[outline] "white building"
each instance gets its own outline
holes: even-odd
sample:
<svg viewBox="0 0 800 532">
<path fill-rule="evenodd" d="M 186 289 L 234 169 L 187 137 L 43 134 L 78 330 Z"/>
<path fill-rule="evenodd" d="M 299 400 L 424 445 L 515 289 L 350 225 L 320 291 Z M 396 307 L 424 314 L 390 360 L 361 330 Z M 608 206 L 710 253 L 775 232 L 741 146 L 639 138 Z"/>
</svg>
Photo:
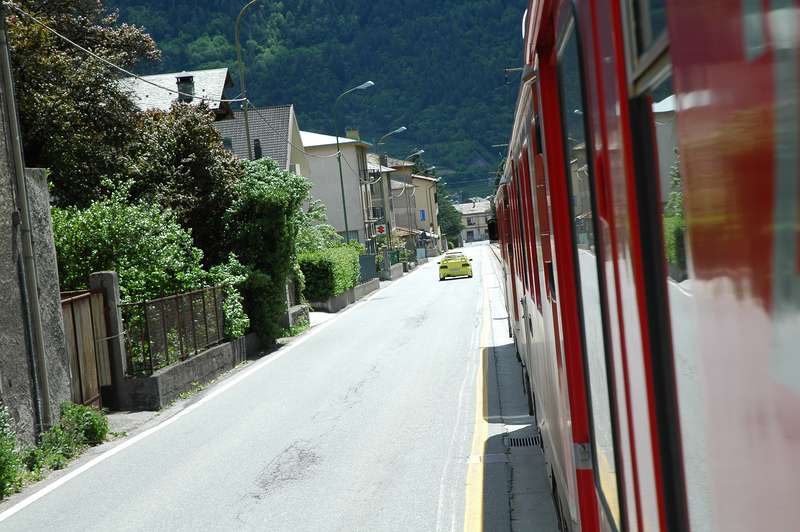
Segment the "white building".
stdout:
<svg viewBox="0 0 800 532">
<path fill-rule="evenodd" d="M 488 220 L 491 216 L 491 205 L 490 201 L 483 200 L 457 204 L 454 206 L 461 214 L 462 220 L 464 227 L 461 232 L 460 240 L 460 244 L 489 239 L 488 226 Z"/>
<path fill-rule="evenodd" d="M 320 200 L 326 206 L 328 222 L 344 237 L 347 228 L 351 239 L 368 245 L 374 237 L 374 222 L 371 215 L 366 214 L 372 212 L 371 194 L 367 185 L 368 178 L 366 153 L 369 145 L 362 141 L 339 136 L 339 145 L 342 152 L 341 161 L 341 170 L 345 200 L 343 205 L 336 141 L 337 137 L 313 132 L 301 131 L 302 142 L 307 153 L 311 170 L 310 179 L 313 183 L 311 194 L 313 198 Z M 347 214 L 347 225 L 344 216 L 345 205 Z"/>
</svg>

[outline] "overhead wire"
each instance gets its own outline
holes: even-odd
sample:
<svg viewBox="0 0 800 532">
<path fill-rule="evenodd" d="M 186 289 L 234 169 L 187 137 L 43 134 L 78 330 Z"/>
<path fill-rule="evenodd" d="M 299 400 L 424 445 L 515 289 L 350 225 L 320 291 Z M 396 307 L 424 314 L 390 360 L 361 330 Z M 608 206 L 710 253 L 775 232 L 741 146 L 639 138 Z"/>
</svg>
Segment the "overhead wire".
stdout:
<svg viewBox="0 0 800 532">
<path fill-rule="evenodd" d="M 116 70 L 142 82 L 171 93 L 190 98 L 199 98 L 194 94 L 181 92 L 181 91 L 167 87 L 151 81 L 120 66 L 88 49 L 72 40 L 51 27 L 34 15 L 24 10 L 13 2 L 4 1 L 3 5 L 14 10 L 23 15 L 72 46 L 76 48 Z M 235 103 L 245 101 L 245 98 L 227 99 L 221 99 L 203 96 L 198 99 L 210 101 L 217 103 Z"/>
<path fill-rule="evenodd" d="M 45 29 L 77 49 L 98 60 L 112 68 L 144 83 L 176 95 L 191 98 L 198 98 L 197 94 L 187 93 L 158 84 L 128 70 L 97 54 L 62 34 L 45 23 L 34 15 L 24 10 L 13 2 L 4 1 L 3 5 L 16 11 L 22 15 L 27 17 Z M 203 96 L 198 99 L 208 101 L 218 103 L 238 103 L 247 102 L 253 104 L 249 99 L 238 96 L 232 99 L 222 99 Z M 314 154 L 307 151 L 303 148 L 296 145 L 287 139 L 288 144 L 310 157 L 323 158 L 330 158 L 338 156 L 341 151 L 327 155 Z M 269 128 L 276 132 L 278 131 L 261 113 L 261 109 L 255 106 L 252 107 Z"/>
</svg>

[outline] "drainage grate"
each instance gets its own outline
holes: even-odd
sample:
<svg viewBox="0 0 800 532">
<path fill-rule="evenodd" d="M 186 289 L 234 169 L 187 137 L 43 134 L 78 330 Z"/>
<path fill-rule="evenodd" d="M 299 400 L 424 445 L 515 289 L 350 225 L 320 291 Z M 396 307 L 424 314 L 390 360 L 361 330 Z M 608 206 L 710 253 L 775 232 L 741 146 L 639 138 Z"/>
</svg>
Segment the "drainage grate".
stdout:
<svg viewBox="0 0 800 532">
<path fill-rule="evenodd" d="M 540 446 L 540 436 L 535 436 L 533 437 L 511 437 L 506 439 L 506 443 L 509 448 L 518 447 L 529 447 Z"/>
</svg>

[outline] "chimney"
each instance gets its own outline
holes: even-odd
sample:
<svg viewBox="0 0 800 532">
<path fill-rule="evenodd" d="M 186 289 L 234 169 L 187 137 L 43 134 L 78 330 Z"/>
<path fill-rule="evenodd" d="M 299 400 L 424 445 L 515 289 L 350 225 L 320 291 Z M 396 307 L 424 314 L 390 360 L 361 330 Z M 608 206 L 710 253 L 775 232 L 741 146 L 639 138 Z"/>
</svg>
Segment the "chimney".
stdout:
<svg viewBox="0 0 800 532">
<path fill-rule="evenodd" d="M 380 155 L 379 159 L 379 163 L 381 166 L 388 167 L 388 156 L 386 155 Z"/>
<path fill-rule="evenodd" d="M 347 138 L 355 140 L 360 141 L 360 133 L 358 129 L 352 128 L 347 128 L 346 131 L 346 136 Z"/>
<path fill-rule="evenodd" d="M 177 89 L 180 93 L 177 98 L 179 102 L 190 103 L 193 99 L 195 86 L 194 82 L 193 75 L 184 71 L 183 73 L 177 75 Z"/>
</svg>

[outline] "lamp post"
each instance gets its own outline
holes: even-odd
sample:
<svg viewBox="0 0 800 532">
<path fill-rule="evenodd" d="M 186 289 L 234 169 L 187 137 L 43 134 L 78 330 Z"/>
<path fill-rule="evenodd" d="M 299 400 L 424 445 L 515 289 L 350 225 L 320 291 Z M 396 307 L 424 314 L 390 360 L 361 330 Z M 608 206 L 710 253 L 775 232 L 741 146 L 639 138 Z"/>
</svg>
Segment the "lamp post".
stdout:
<svg viewBox="0 0 800 532">
<path fill-rule="evenodd" d="M 235 25 L 235 41 L 237 53 L 237 58 L 242 96 L 244 103 L 243 107 L 245 124 L 248 159 L 253 160 L 253 149 L 251 141 L 251 136 L 249 124 L 248 107 L 249 103 L 247 97 L 244 67 L 242 59 L 240 40 L 240 21 L 246 10 L 259 0 L 250 0 L 247 4 L 242 7 L 237 17 Z"/>
<path fill-rule="evenodd" d="M 413 227 L 418 227 L 416 222 L 417 218 L 416 200 L 415 195 L 416 189 L 413 182 L 413 171 L 410 183 L 412 187 L 412 193 L 406 197 L 408 217 L 409 229 L 412 229 L 412 219 L 413 221 Z M 405 157 L 405 160 L 411 160 L 412 158 L 420 156 L 425 153 L 425 149 L 419 149 Z M 411 207 L 412 198 L 414 198 L 414 208 Z"/>
<path fill-rule="evenodd" d="M 389 239 L 387 248 L 391 250 L 392 244 L 392 227 L 390 214 L 391 202 L 391 177 L 387 175 L 387 178 L 384 182 L 382 189 L 384 192 L 384 217 L 387 223 L 388 237 Z M 379 167 L 381 164 L 381 159 L 380 146 L 386 138 L 392 135 L 401 133 L 407 130 L 406 126 L 402 126 L 381 136 L 376 143 L 376 149 L 378 153 L 378 157 Z"/>
<path fill-rule="evenodd" d="M 341 158 L 342 157 L 339 140 L 339 131 L 337 109 L 340 100 L 346 95 L 357 90 L 364 90 L 374 86 L 374 82 L 367 81 L 340 94 L 335 101 L 333 108 L 334 129 L 335 131 L 338 167 L 340 182 L 342 204 L 343 210 L 345 233 L 345 239 L 348 244 L 350 239 L 346 202 L 346 198 L 343 177 Z M 360 184 L 360 175 L 359 182 Z"/>
</svg>

